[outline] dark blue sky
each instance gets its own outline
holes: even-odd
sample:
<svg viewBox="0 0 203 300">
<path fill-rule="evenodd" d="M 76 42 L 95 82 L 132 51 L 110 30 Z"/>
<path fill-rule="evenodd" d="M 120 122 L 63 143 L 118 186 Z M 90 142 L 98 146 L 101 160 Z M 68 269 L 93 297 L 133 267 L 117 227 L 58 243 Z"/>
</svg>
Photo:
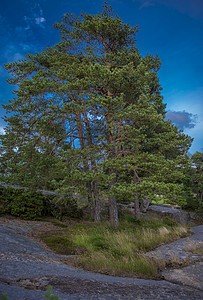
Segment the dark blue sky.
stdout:
<svg viewBox="0 0 203 300">
<path fill-rule="evenodd" d="M 137 35 L 137 46 L 142 55 L 149 54 L 158 54 L 162 62 L 162 66 L 159 72 L 160 82 L 163 88 L 162 94 L 167 105 L 168 117 L 181 129 L 195 139 L 189 152 L 203 151 L 203 137 L 202 133 L 203 123 L 203 24 L 203 0 L 109 0 L 108 3 L 111 4 L 114 10 L 124 21 L 132 26 L 139 24 L 140 31 Z M 39 51 L 49 45 L 50 46 L 59 41 L 59 37 L 58 33 L 52 26 L 56 21 L 60 22 L 63 14 L 67 12 L 79 15 L 81 11 L 94 14 L 102 10 L 103 1 L 99 0 L 40 0 L 36 1 L 30 0 L 11 0 L 2 2 L 0 12 L 0 103 L 7 103 L 9 99 L 12 99 L 12 91 L 13 87 L 8 85 L 5 81 L 8 77 L 7 71 L 4 68 L 3 64 L 20 59 L 27 53 L 33 53 Z M 4 122 L 0 120 L 0 131 L 3 131 Z M 1 107 L 0 116 L 5 115 L 5 113 Z"/>
</svg>

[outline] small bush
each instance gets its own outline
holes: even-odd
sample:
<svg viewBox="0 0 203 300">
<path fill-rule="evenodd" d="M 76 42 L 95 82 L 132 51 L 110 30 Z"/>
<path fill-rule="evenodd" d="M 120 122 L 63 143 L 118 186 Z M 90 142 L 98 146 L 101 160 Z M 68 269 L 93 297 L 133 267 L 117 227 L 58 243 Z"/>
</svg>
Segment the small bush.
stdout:
<svg viewBox="0 0 203 300">
<path fill-rule="evenodd" d="M 38 217 L 42 216 L 45 204 L 45 200 L 43 196 L 39 193 L 33 193 L 26 191 L 23 189 L 16 189 L 8 187 L 6 188 L 1 188 L 0 191 L 0 213 L 6 213 L 10 214 L 14 216 L 20 217 L 24 219 L 35 219 Z"/>
<path fill-rule="evenodd" d="M 6 294 L 2 294 L 1 299 L 2 300 L 9 300 L 8 296 Z"/>
<path fill-rule="evenodd" d="M 52 286 L 48 286 L 47 290 L 44 292 L 44 299 L 47 300 L 63 300 L 57 295 L 53 295 L 52 292 Z"/>
</svg>

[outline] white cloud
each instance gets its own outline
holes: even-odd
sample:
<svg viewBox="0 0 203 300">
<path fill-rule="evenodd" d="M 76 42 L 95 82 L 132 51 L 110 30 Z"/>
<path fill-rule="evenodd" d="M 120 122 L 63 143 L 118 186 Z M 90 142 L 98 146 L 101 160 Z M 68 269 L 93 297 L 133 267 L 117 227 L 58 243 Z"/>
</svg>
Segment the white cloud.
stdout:
<svg viewBox="0 0 203 300">
<path fill-rule="evenodd" d="M 4 127 L 0 126 L 0 134 L 4 134 L 3 135 L 5 134 L 5 130 Z"/>
<path fill-rule="evenodd" d="M 47 20 L 43 17 L 39 17 L 35 18 L 35 23 L 38 25 L 41 23 L 45 22 Z"/>
<path fill-rule="evenodd" d="M 24 20 L 26 23 L 26 27 L 23 28 L 26 30 L 32 29 L 33 26 L 40 26 L 41 28 L 45 28 L 44 24 L 46 21 L 45 17 L 43 15 L 43 10 L 41 9 L 39 4 L 38 4 L 33 8 L 31 10 L 31 16 L 24 16 Z"/>
</svg>

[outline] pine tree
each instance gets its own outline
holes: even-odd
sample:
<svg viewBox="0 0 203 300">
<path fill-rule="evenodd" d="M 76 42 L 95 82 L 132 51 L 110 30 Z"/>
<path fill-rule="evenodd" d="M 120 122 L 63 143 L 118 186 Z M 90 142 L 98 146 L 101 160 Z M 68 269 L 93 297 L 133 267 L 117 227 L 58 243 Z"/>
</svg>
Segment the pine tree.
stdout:
<svg viewBox="0 0 203 300">
<path fill-rule="evenodd" d="M 165 120 L 165 108 L 161 94 L 161 89 L 157 74 L 160 67 L 160 61 L 158 57 L 149 55 L 142 57 L 135 45 L 138 28 L 125 24 L 118 16 L 114 16 L 112 9 L 105 3 L 103 12 L 96 15 L 83 14 L 79 17 L 67 13 L 63 18 L 63 22 L 54 24 L 61 36 L 61 42 L 54 46 L 34 55 L 28 54 L 24 61 L 9 64 L 5 67 L 13 76 L 9 83 L 19 86 L 15 93 L 15 99 L 4 107 L 14 115 L 6 119 L 8 123 L 6 135 L 2 137 L 2 160 L 5 164 L 5 174 L 9 175 L 17 174 L 18 179 L 27 173 L 25 181 L 32 185 L 37 182 L 44 185 L 51 181 L 54 187 L 58 187 L 62 194 L 66 190 L 72 192 L 86 193 L 90 205 L 93 209 L 95 221 L 100 222 L 100 205 L 101 195 L 108 197 L 110 222 L 116 228 L 119 224 L 117 205 L 117 199 L 127 198 L 135 202 L 135 216 L 139 218 L 139 202 L 144 196 L 154 200 L 158 196 L 165 197 L 166 201 L 180 201 L 183 188 L 181 177 L 184 176 L 182 170 L 188 162 L 186 153 L 191 143 L 191 138 L 185 135 L 169 122 Z M 58 168 L 63 177 L 60 181 L 54 171 Z M 47 166 L 50 170 L 48 178 L 46 172 Z"/>
</svg>

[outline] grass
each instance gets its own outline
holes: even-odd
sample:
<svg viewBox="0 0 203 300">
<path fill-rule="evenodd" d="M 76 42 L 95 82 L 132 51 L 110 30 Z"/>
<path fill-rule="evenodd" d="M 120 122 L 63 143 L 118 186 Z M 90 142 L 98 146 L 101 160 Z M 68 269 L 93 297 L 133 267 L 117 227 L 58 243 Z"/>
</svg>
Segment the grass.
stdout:
<svg viewBox="0 0 203 300">
<path fill-rule="evenodd" d="M 199 247 L 201 246 L 197 247 L 196 247 L 192 249 L 188 249 L 187 251 L 192 253 L 195 254 L 199 255 L 203 255 L 203 247 Z"/>
<path fill-rule="evenodd" d="M 158 278 L 160 268 L 164 267 L 164 263 L 162 259 L 152 260 L 144 255 L 145 252 L 153 249 L 157 246 L 188 235 L 187 227 L 180 226 L 172 220 L 168 218 L 164 220 L 158 219 L 138 221 L 131 216 L 126 216 L 121 218 L 121 226 L 116 229 L 112 228 L 108 223 L 96 224 L 88 222 L 73 225 L 63 230 L 63 233 L 54 232 L 50 235 L 42 236 L 47 245 L 57 252 L 63 254 L 79 254 L 76 264 L 84 269 L 96 272 L 113 275 L 149 278 Z"/>
<path fill-rule="evenodd" d="M 192 241 L 188 238 L 189 245 L 190 247 L 186 249 L 186 251 L 191 253 L 199 255 L 203 255 L 203 247 L 202 242 L 200 245 L 198 242 L 194 242 Z"/>
</svg>

